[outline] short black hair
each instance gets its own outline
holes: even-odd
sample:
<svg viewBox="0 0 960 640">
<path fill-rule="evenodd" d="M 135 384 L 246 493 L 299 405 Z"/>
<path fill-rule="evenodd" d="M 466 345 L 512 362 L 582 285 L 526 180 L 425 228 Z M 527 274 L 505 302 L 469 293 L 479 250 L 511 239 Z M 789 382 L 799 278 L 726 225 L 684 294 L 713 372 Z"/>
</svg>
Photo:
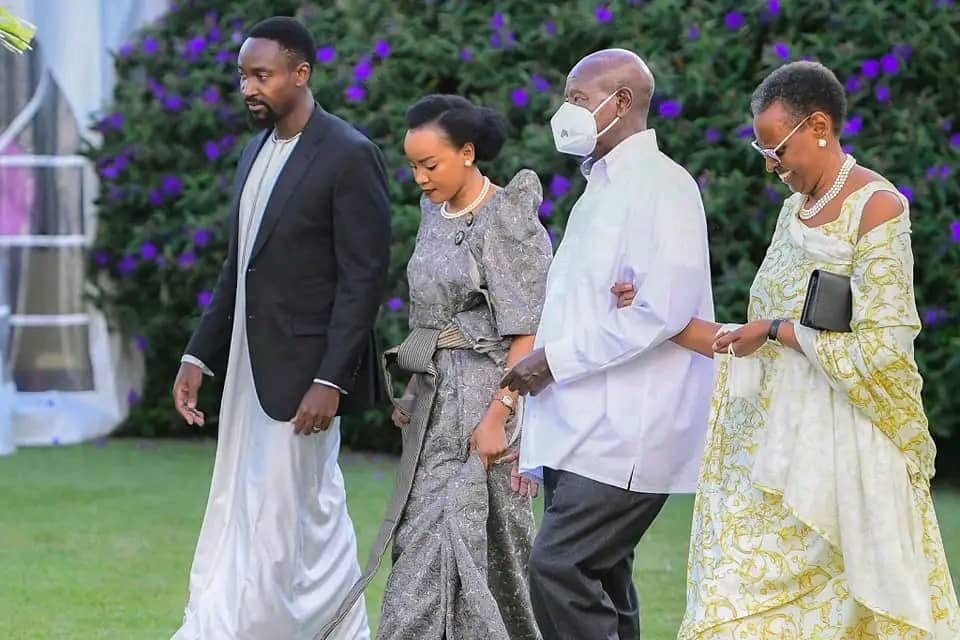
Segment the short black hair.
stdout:
<svg viewBox="0 0 960 640">
<path fill-rule="evenodd" d="M 806 61 L 797 61 L 782 66 L 771 73 L 763 80 L 753 93 L 750 104 L 754 116 L 763 112 L 775 102 L 779 101 L 790 115 L 798 122 L 815 111 L 822 111 L 831 117 L 835 131 L 839 131 L 843 127 L 847 106 L 845 91 L 843 86 L 831 70 L 818 62 Z"/>
<path fill-rule="evenodd" d="M 437 126 L 444 132 L 454 146 L 460 148 L 469 143 L 473 144 L 478 162 L 492 160 L 498 155 L 506 140 L 507 134 L 506 122 L 501 114 L 495 110 L 484 107 L 478 107 L 462 96 L 447 94 L 432 94 L 422 98 L 407 110 L 405 117 L 407 127 L 412 130 L 430 124 Z"/>
<path fill-rule="evenodd" d="M 304 25 L 294 18 L 283 16 L 275 16 L 264 20 L 253 26 L 247 34 L 247 38 L 259 38 L 272 40 L 278 43 L 281 48 L 290 55 L 295 67 L 305 61 L 313 72 L 313 60 L 316 53 L 316 46 L 313 37 Z"/>
</svg>

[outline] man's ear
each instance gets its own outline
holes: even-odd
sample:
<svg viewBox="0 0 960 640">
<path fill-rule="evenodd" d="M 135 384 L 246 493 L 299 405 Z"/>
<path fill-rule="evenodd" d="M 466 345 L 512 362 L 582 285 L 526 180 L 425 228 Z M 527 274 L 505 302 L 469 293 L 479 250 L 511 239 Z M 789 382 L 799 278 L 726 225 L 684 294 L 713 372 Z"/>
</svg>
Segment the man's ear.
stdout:
<svg viewBox="0 0 960 640">
<path fill-rule="evenodd" d="M 295 71 L 296 75 L 295 83 L 298 88 L 301 88 L 309 85 L 310 78 L 312 74 L 311 66 L 306 62 L 301 62 L 297 67 Z"/>
</svg>

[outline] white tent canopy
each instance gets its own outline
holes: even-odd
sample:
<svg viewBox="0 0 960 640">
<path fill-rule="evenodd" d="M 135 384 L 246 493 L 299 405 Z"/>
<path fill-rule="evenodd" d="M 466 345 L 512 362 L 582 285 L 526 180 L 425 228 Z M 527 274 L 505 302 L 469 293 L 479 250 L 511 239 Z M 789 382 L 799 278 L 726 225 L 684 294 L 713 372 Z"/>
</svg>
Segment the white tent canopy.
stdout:
<svg viewBox="0 0 960 640">
<path fill-rule="evenodd" d="M 118 50 L 137 29 L 161 16 L 169 6 L 169 0 L 3 0 L 3 4 L 16 16 L 37 25 L 36 42 L 39 46 L 44 66 L 52 75 L 57 86 L 63 94 L 81 129 L 85 130 L 91 116 L 100 111 L 110 98 L 115 80 L 113 60 L 109 52 Z"/>
<path fill-rule="evenodd" d="M 87 305 L 84 298 L 86 254 L 96 234 L 96 175 L 88 159 L 75 154 L 93 116 L 103 109 L 112 92 L 114 75 L 111 51 L 120 47 L 135 29 L 164 12 L 168 0 L 16 0 L 4 2 L 12 13 L 38 26 L 34 52 L 22 56 L 0 51 L 0 187 L 0 456 L 19 446 L 75 443 L 110 433 L 128 415 L 129 399 L 142 389 L 143 360 L 133 347 L 110 334 L 102 314 Z"/>
</svg>

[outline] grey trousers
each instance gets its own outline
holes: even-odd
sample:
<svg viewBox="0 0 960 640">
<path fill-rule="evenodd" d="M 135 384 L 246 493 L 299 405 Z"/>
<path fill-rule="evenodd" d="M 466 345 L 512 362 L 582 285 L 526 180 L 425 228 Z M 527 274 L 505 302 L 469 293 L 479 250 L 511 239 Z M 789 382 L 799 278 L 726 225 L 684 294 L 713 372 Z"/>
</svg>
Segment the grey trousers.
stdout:
<svg viewBox="0 0 960 640">
<path fill-rule="evenodd" d="M 529 563 L 531 599 L 536 620 L 545 640 L 636 640 L 640 638 L 639 602 L 632 578 L 634 549 L 665 503 L 668 495 L 632 492 L 588 479 L 569 472 L 544 469 L 545 510 L 542 525 L 535 540 Z"/>
</svg>

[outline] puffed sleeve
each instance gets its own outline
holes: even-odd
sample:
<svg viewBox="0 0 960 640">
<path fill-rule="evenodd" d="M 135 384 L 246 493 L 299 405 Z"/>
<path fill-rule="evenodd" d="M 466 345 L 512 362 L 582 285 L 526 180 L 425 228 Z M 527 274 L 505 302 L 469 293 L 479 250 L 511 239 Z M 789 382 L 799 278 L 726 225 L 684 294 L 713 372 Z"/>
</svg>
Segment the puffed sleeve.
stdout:
<svg viewBox="0 0 960 640">
<path fill-rule="evenodd" d="M 553 252 L 549 235 L 539 219 L 538 212 L 542 199 L 541 183 L 535 172 L 526 169 L 520 171 L 504 189 L 500 204 L 485 223 L 482 247 L 481 268 L 498 333 L 502 336 L 534 335 L 537 330 L 544 302 L 547 275 Z"/>
</svg>

